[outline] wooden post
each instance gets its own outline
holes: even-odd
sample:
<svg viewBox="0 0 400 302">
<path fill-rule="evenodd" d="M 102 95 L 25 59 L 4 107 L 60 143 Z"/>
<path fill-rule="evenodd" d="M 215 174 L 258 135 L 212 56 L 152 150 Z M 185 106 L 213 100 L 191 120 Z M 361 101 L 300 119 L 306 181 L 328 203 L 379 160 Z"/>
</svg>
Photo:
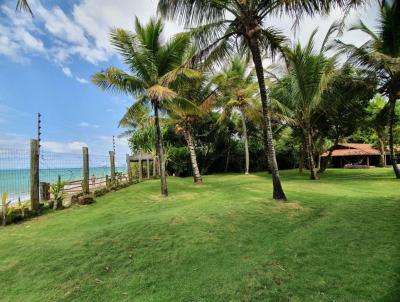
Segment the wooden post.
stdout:
<svg viewBox="0 0 400 302">
<path fill-rule="evenodd" d="M 367 166 L 370 166 L 369 156 L 367 156 Z"/>
<path fill-rule="evenodd" d="M 153 176 L 155 179 L 156 175 L 156 160 L 154 156 L 152 161 L 153 165 Z"/>
<path fill-rule="evenodd" d="M 31 209 L 34 214 L 38 213 L 40 208 L 39 207 L 39 145 L 38 140 L 32 138 L 31 143 L 31 151 L 30 174 L 30 193 Z"/>
<path fill-rule="evenodd" d="M 40 182 L 39 186 L 40 188 L 40 201 L 46 201 L 50 200 L 50 191 L 49 193 L 50 188 L 50 184 L 46 182 Z"/>
<path fill-rule="evenodd" d="M 139 182 L 143 181 L 142 180 L 142 161 L 140 157 L 138 159 L 138 168 L 139 178 Z"/>
<path fill-rule="evenodd" d="M 130 183 L 132 180 L 132 171 L 131 167 L 130 158 L 129 154 L 126 154 L 126 159 L 127 169 L 128 179 Z"/>
<path fill-rule="evenodd" d="M 147 175 L 147 179 L 150 179 L 150 168 L 149 164 L 150 164 L 149 158 L 148 157 L 146 161 Z"/>
<path fill-rule="evenodd" d="M 82 186 L 83 192 L 84 194 L 88 194 L 90 193 L 89 188 L 89 156 L 88 147 L 82 147 L 83 157 L 83 177 Z"/>
<path fill-rule="evenodd" d="M 109 151 L 110 161 L 111 178 L 111 181 L 114 182 L 115 180 L 115 155 L 114 151 Z"/>
</svg>

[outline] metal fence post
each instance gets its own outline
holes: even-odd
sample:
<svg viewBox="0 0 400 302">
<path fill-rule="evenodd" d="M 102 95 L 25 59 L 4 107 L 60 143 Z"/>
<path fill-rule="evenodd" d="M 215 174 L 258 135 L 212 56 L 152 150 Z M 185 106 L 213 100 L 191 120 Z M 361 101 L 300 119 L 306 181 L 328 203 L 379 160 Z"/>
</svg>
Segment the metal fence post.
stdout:
<svg viewBox="0 0 400 302">
<path fill-rule="evenodd" d="M 37 213 L 38 213 L 40 208 L 39 201 L 39 145 L 38 140 L 32 138 L 30 146 L 31 150 L 30 151 L 31 155 L 30 168 L 30 194 L 31 208 L 32 212 Z"/>
</svg>

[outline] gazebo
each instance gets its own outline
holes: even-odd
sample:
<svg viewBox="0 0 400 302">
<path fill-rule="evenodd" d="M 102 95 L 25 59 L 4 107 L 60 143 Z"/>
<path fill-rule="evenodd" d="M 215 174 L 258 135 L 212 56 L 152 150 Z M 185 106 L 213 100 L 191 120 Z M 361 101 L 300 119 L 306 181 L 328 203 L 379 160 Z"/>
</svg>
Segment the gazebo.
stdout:
<svg viewBox="0 0 400 302">
<path fill-rule="evenodd" d="M 139 169 L 138 168 L 139 176 L 139 180 L 140 182 L 143 178 L 143 174 L 142 170 L 145 161 L 146 171 L 146 175 L 147 179 L 150 179 L 150 161 L 152 164 L 152 176 L 154 177 L 158 175 L 159 174 L 158 170 L 158 161 L 157 157 L 150 154 L 142 153 L 137 153 L 139 154 L 131 155 L 127 154 L 126 158 L 128 169 L 128 173 L 130 174 L 130 178 L 132 178 L 131 164 L 134 163 L 138 163 Z"/>
<path fill-rule="evenodd" d="M 380 158 L 381 153 L 370 144 L 341 143 L 343 144 L 338 144 L 336 148 L 332 151 L 331 155 L 332 159 L 331 163 L 333 167 L 339 168 L 343 168 L 347 165 L 366 166 L 366 167 L 378 165 Z M 326 152 L 321 155 L 321 157 L 327 157 L 330 152 Z"/>
</svg>

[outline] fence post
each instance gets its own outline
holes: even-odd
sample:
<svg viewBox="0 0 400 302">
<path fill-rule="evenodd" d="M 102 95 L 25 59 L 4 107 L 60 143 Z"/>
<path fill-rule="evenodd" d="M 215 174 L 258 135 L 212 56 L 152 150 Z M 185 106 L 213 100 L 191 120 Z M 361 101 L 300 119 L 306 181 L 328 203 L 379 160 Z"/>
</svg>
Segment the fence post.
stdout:
<svg viewBox="0 0 400 302">
<path fill-rule="evenodd" d="M 129 154 L 126 154 L 126 159 L 127 169 L 128 179 L 130 183 L 132 180 L 132 171 L 130 162 L 130 158 Z"/>
<path fill-rule="evenodd" d="M 109 151 L 110 161 L 111 177 L 111 181 L 114 182 L 115 180 L 115 155 L 114 151 Z"/>
<path fill-rule="evenodd" d="M 150 179 L 150 168 L 149 164 L 150 162 L 148 157 L 146 160 L 146 164 L 147 172 L 146 170 L 147 174 L 147 179 Z"/>
<path fill-rule="evenodd" d="M 30 149 L 31 147 L 30 153 L 31 151 L 30 173 L 30 191 L 31 209 L 35 214 L 39 212 L 39 157 L 39 145 L 38 140 L 34 139 L 32 139 Z"/>
<path fill-rule="evenodd" d="M 138 162 L 138 166 L 139 178 L 139 182 L 143 181 L 142 180 L 142 161 L 140 156 L 139 155 Z"/>
<path fill-rule="evenodd" d="M 82 186 L 83 192 L 84 194 L 88 194 L 90 193 L 89 188 L 89 156 L 88 147 L 82 147 L 83 155 L 83 179 Z"/>
<path fill-rule="evenodd" d="M 152 160 L 153 164 L 153 178 L 157 177 L 156 176 L 156 159 L 153 155 L 153 162 Z"/>
</svg>

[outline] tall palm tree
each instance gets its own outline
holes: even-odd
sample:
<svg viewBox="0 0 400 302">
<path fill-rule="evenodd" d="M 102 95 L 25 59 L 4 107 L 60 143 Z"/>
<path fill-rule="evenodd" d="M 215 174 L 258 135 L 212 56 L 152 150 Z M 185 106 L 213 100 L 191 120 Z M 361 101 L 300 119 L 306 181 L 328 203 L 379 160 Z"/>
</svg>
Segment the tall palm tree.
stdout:
<svg viewBox="0 0 400 302">
<path fill-rule="evenodd" d="M 349 61 L 357 65 L 365 67 L 375 72 L 380 80 L 380 92 L 384 93 L 388 98 L 389 102 L 388 123 L 388 143 L 390 151 L 390 157 L 392 165 L 396 178 L 400 180 L 400 169 L 397 163 L 394 148 L 393 132 L 396 102 L 400 97 L 400 6 L 399 1 L 380 1 L 380 15 L 378 21 L 378 30 L 375 32 L 370 29 L 360 20 L 360 23 L 350 28 L 350 30 L 359 30 L 367 34 L 370 38 L 368 41 L 359 47 L 352 44 L 347 44 L 337 39 L 337 47 L 344 53 L 349 54 Z"/>
<path fill-rule="evenodd" d="M 197 184 L 202 184 L 202 178 L 198 164 L 194 139 L 193 134 L 193 124 L 197 119 L 206 115 L 212 110 L 215 98 L 215 91 L 211 91 L 211 84 L 206 82 L 205 78 L 198 78 L 200 79 L 187 80 L 180 83 L 176 89 L 178 93 L 177 101 L 172 104 L 168 108 L 168 115 L 172 118 L 172 122 L 175 126 L 176 132 L 182 133 L 186 141 L 189 150 L 193 173 L 194 182 Z M 179 99 L 184 99 L 184 102 L 179 101 Z"/>
<path fill-rule="evenodd" d="M 281 49 L 281 45 L 285 42 L 285 38 L 278 29 L 271 26 L 265 26 L 265 21 L 267 17 L 286 12 L 297 18 L 305 14 L 312 15 L 318 12 L 326 12 L 335 6 L 347 7 L 365 2 L 365 0 L 290 0 L 203 0 L 158 0 L 158 10 L 163 16 L 174 20 L 184 21 L 185 25 L 193 28 L 191 32 L 196 39 L 200 50 L 199 55 L 207 54 L 208 59 L 203 63 L 207 63 L 213 60 L 222 61 L 232 53 L 235 48 L 239 48 L 240 52 L 249 50 L 254 63 L 259 86 L 263 115 L 264 142 L 273 181 L 273 199 L 282 201 L 287 200 L 281 184 L 276 158 L 270 117 L 269 116 L 270 104 L 267 93 L 264 77 L 262 56 L 263 52 L 269 53 L 272 57 Z M 197 55 L 197 59 L 202 57 Z"/>
<path fill-rule="evenodd" d="M 272 96 L 289 108 L 291 118 L 296 122 L 294 123 L 302 129 L 308 160 L 308 164 L 310 171 L 310 178 L 314 180 L 318 178 L 315 164 L 313 147 L 314 143 L 313 138 L 313 126 L 320 110 L 323 92 L 327 90 L 329 82 L 335 71 L 336 57 L 328 58 L 325 53 L 326 45 L 330 35 L 337 29 L 337 25 L 333 25 L 329 30 L 319 52 L 316 52 L 314 48 L 314 40 L 317 30 L 312 33 L 307 44 L 303 47 L 299 42 L 295 44 L 293 48 L 286 48 L 285 52 L 285 56 L 287 64 L 287 74 L 276 90 L 272 92 Z"/>
<path fill-rule="evenodd" d="M 242 138 L 245 148 L 245 175 L 249 174 L 249 163 L 250 159 L 249 154 L 249 149 L 247 129 L 247 125 L 246 125 L 248 118 L 255 118 L 259 113 L 260 106 L 258 106 L 257 83 L 255 80 L 255 75 L 254 70 L 248 70 L 248 60 L 244 60 L 238 57 L 234 57 L 228 67 L 214 77 L 213 81 L 218 87 L 218 89 L 222 95 L 222 102 L 220 105 L 223 111 L 222 112 L 220 121 L 230 117 L 235 110 L 239 112 L 242 124 Z"/>
<path fill-rule="evenodd" d="M 175 36 L 166 43 L 162 43 L 161 35 L 163 30 L 163 24 L 161 20 L 151 19 L 144 27 L 136 17 L 135 22 L 135 34 L 122 29 L 114 29 L 111 33 L 111 42 L 122 57 L 124 62 L 128 67 L 131 73 L 127 73 L 114 67 L 111 67 L 92 76 L 92 82 L 103 90 L 109 90 L 131 95 L 139 102 L 145 104 L 150 104 L 154 111 L 154 120 L 156 136 L 155 144 L 160 163 L 161 195 L 168 196 L 163 149 L 159 118 L 160 112 L 167 103 L 173 100 L 176 96 L 176 92 L 171 89 L 171 84 L 179 78 L 186 76 L 193 76 L 194 72 L 187 68 L 181 68 L 184 59 L 190 45 L 190 40 L 188 35 L 184 34 L 179 34 Z"/>
</svg>

